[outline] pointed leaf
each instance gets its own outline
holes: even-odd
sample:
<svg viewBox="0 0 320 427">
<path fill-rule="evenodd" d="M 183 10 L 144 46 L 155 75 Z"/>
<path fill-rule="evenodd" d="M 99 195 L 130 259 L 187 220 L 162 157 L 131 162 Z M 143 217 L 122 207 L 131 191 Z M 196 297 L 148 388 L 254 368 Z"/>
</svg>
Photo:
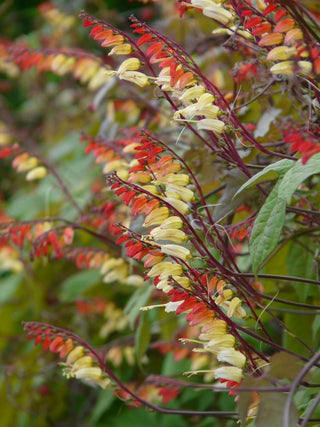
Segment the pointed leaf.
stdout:
<svg viewBox="0 0 320 427">
<path fill-rule="evenodd" d="M 140 320 L 135 336 L 135 349 L 137 360 L 139 365 L 141 364 L 141 360 L 145 353 L 149 345 L 151 338 L 150 324 L 149 321 L 148 316 L 146 312 L 142 312 Z"/>
<path fill-rule="evenodd" d="M 61 287 L 60 296 L 62 301 L 66 302 L 67 301 L 71 301 L 77 298 L 83 294 L 89 287 L 95 285 L 101 281 L 101 276 L 99 271 L 93 270 L 85 270 L 74 274 L 62 282 Z"/>
<path fill-rule="evenodd" d="M 127 303 L 124 309 L 124 313 L 128 315 L 130 324 L 133 329 L 135 321 L 140 313 L 141 313 L 140 308 L 146 305 L 153 290 L 153 287 L 148 284 L 146 284 L 137 289 L 131 297 Z"/>
<path fill-rule="evenodd" d="M 235 197 L 241 192 L 245 189 L 264 181 L 272 180 L 277 179 L 282 175 L 287 172 L 290 168 L 294 166 L 295 162 L 291 160 L 287 159 L 283 159 L 268 166 L 264 168 L 264 169 L 253 176 L 238 189 L 234 196 Z"/>
<path fill-rule="evenodd" d="M 320 152 L 311 158 L 306 164 L 302 164 L 302 161 L 300 160 L 287 172 L 285 174 L 279 187 L 278 193 L 280 197 L 285 199 L 287 203 L 290 203 L 293 194 L 299 185 L 305 180 L 309 177 L 315 174 L 320 173 Z"/>
<path fill-rule="evenodd" d="M 314 253 L 316 248 L 312 243 L 310 239 L 302 235 L 297 241 L 292 242 L 288 255 L 287 260 L 287 269 L 289 275 L 309 279 L 316 279 L 315 275 L 314 260 Z M 307 282 L 303 283 L 299 282 L 300 283 L 293 283 L 292 285 L 296 292 L 298 300 L 305 303 L 307 299 L 315 290 L 318 294 L 318 291 L 314 286 Z M 306 251 L 306 246 L 311 252 Z"/>
<path fill-rule="evenodd" d="M 255 221 L 250 240 L 250 257 L 254 274 L 257 275 L 258 270 L 261 265 L 277 245 L 279 240 L 284 222 L 285 216 L 286 203 L 284 199 L 278 197 L 278 193 L 279 181 L 268 197 L 261 209 Z"/>
</svg>

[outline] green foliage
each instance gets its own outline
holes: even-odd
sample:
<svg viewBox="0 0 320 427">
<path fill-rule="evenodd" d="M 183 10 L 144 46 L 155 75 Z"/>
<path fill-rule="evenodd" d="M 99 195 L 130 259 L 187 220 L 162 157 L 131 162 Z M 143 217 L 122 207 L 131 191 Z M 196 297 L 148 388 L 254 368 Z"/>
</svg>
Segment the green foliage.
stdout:
<svg viewBox="0 0 320 427">
<path fill-rule="evenodd" d="M 254 227 L 251 234 L 250 243 L 250 255 L 254 274 L 257 275 L 258 270 L 261 265 L 277 246 L 281 233 L 285 218 L 285 211 L 286 203 L 284 199 L 279 197 L 278 191 L 279 187 L 279 181 L 266 200 L 259 213 L 255 221 Z"/>
</svg>

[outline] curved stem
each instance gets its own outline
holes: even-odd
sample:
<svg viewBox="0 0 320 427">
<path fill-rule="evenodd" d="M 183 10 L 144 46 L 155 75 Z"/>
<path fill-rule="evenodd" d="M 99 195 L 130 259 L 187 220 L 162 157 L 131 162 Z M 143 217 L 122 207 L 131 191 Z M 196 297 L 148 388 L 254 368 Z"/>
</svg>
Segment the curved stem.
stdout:
<svg viewBox="0 0 320 427">
<path fill-rule="evenodd" d="M 293 401 L 294 395 L 301 381 L 313 366 L 317 363 L 320 358 L 320 351 L 314 354 L 314 355 L 300 372 L 293 381 L 291 385 L 291 389 L 289 393 L 284 407 L 283 416 L 283 427 L 289 427 L 291 426 L 290 419 L 290 409 Z"/>
</svg>

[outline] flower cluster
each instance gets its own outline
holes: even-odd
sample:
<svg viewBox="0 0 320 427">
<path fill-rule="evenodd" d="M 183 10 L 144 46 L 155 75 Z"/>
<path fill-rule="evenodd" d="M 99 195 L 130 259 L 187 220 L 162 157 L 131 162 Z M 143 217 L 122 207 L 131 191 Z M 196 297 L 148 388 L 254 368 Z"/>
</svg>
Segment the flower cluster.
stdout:
<svg viewBox="0 0 320 427">
<path fill-rule="evenodd" d="M 109 81 L 111 76 L 102 61 L 97 57 L 80 50 L 72 50 L 64 48 L 47 49 L 35 50 L 12 46 L 11 49 L 11 56 L 13 63 L 23 71 L 30 68 L 35 67 L 38 72 L 46 72 L 51 71 L 58 75 L 63 76 L 67 74 L 71 74 L 83 84 L 87 84 L 88 90 L 95 90 L 102 86 Z"/>
<path fill-rule="evenodd" d="M 111 382 L 109 378 L 101 368 L 96 358 L 87 348 L 82 345 L 78 345 L 74 337 L 69 337 L 66 333 L 54 329 L 53 327 L 33 322 L 28 322 L 24 324 L 29 339 L 34 339 L 36 344 L 42 343 L 42 347 L 44 351 L 48 350 L 53 353 L 59 354 L 60 359 L 67 359 L 62 363 L 63 369 L 63 374 L 68 378 L 74 378 L 79 379 L 90 385 L 98 385 L 104 389 L 111 385 Z"/>
<path fill-rule="evenodd" d="M 290 76 L 295 73 L 307 75 L 320 75 L 320 45 L 314 42 L 310 46 L 310 39 L 306 43 L 305 35 L 286 7 L 280 4 L 275 0 L 268 0 L 258 3 L 256 10 L 249 2 L 240 1 L 237 5 L 232 2 L 203 0 L 190 0 L 189 6 L 201 10 L 204 15 L 211 18 L 215 21 L 220 23 L 225 28 L 218 28 L 212 32 L 216 34 L 223 33 L 231 35 L 237 34 L 240 44 L 242 39 L 257 43 L 260 48 L 264 48 L 262 52 L 265 56 L 266 60 L 274 62 L 270 69 L 271 75 L 285 75 Z M 239 21 L 235 26 L 235 20 Z"/>
<path fill-rule="evenodd" d="M 246 317 L 246 313 L 239 298 L 233 296 L 233 292 L 226 283 L 215 278 L 209 281 L 207 275 L 200 277 L 192 267 L 191 261 L 195 255 L 191 252 L 196 252 L 197 246 L 193 229 L 186 218 L 190 210 L 189 204 L 195 200 L 195 192 L 189 188 L 190 179 L 180 162 L 176 161 L 171 154 L 167 154 L 164 148 L 160 143 L 148 136 L 142 136 L 140 143 L 136 141 L 124 147 L 126 152 L 135 151 L 135 162 L 131 163 L 128 181 L 124 181 L 112 174 L 108 179 L 114 191 L 131 209 L 132 215 L 144 215 L 143 227 L 151 230 L 146 234 L 141 234 L 120 225 L 119 232 L 123 233 L 116 243 L 124 243 L 129 257 L 144 261 L 144 265 L 148 270 L 147 277 L 153 278 L 155 286 L 169 296 L 171 301 L 166 306 L 166 312 L 174 311 L 178 314 L 188 312 L 186 319 L 191 326 L 201 326 L 200 338 L 204 350 L 216 355 L 218 361 L 230 365 L 213 370 L 216 377 L 240 381 L 242 376 L 242 368 L 247 358 L 239 351 L 234 349 L 235 337 L 227 332 L 228 326 L 226 319 Z M 198 287 L 206 294 L 210 295 L 208 300 L 199 295 Z"/>
</svg>

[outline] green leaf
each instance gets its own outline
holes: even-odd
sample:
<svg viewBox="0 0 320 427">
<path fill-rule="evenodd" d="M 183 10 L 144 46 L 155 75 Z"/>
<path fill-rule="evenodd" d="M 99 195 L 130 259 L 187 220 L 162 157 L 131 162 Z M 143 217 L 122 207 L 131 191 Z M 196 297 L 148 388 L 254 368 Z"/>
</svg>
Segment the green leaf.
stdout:
<svg viewBox="0 0 320 427">
<path fill-rule="evenodd" d="M 245 189 L 264 181 L 267 181 L 277 179 L 288 171 L 296 163 L 292 160 L 287 159 L 283 159 L 264 168 L 264 169 L 253 176 L 238 189 L 234 196 L 235 197 L 241 192 Z"/>
<path fill-rule="evenodd" d="M 145 353 L 150 343 L 151 338 L 150 323 L 148 318 L 148 314 L 146 312 L 142 312 L 140 320 L 135 336 L 135 350 L 137 361 L 139 365 L 141 364 L 141 360 Z"/>
<path fill-rule="evenodd" d="M 101 276 L 99 272 L 95 270 L 86 270 L 75 274 L 63 281 L 61 287 L 60 297 L 64 302 L 73 300 L 83 294 L 83 292 L 91 286 L 101 281 Z"/>
<path fill-rule="evenodd" d="M 113 392 L 110 388 L 107 388 L 107 389 L 99 391 L 98 398 L 95 404 L 91 413 L 90 421 L 90 425 L 93 426 L 97 423 L 105 411 L 110 408 L 111 405 L 115 399 Z"/>
<path fill-rule="evenodd" d="M 0 303 L 4 303 L 8 301 L 13 295 L 17 289 L 22 279 L 22 275 L 20 274 L 16 274 L 12 275 L 9 275 L 11 276 L 5 278 L 1 278 L 0 293 Z"/>
<path fill-rule="evenodd" d="M 309 315 L 290 313 L 285 313 L 283 320 L 285 324 L 288 329 L 283 335 L 283 344 L 286 349 L 304 356 L 308 356 L 310 354 L 310 350 L 296 338 L 299 337 L 307 346 L 312 347 L 312 324 L 314 319 L 313 316 Z"/>
<path fill-rule="evenodd" d="M 286 203 L 284 199 L 278 197 L 278 193 L 279 181 L 268 197 L 261 209 L 255 221 L 250 240 L 250 257 L 254 274 L 257 275 L 258 270 L 261 265 L 277 245 L 280 237 L 282 228 L 284 223 Z"/>
<path fill-rule="evenodd" d="M 161 374 L 165 376 L 174 376 L 178 374 L 180 375 L 184 372 L 188 371 L 190 368 L 190 359 L 186 358 L 184 358 L 180 360 L 175 360 L 175 359 L 172 352 L 168 352 L 164 357 L 162 366 L 161 370 Z"/>
<path fill-rule="evenodd" d="M 318 344 L 320 335 L 320 315 L 316 315 L 312 324 L 312 330 L 313 342 L 316 344 Z"/>
<path fill-rule="evenodd" d="M 281 198 L 285 199 L 287 203 L 290 203 L 293 194 L 299 185 L 306 179 L 311 176 L 315 174 L 320 173 L 320 152 L 311 158 L 306 164 L 302 164 L 301 160 L 297 161 L 295 165 L 287 172 L 285 174 L 280 184 L 278 193 Z"/>
<path fill-rule="evenodd" d="M 136 290 L 127 303 L 124 309 L 124 313 L 128 315 L 131 328 L 134 328 L 134 324 L 136 319 L 141 312 L 140 308 L 146 305 L 148 301 L 153 290 L 153 287 L 148 284 L 145 284 Z"/>
<path fill-rule="evenodd" d="M 287 395 L 283 393 L 278 393 L 276 392 L 272 393 L 260 393 L 260 398 L 259 407 L 257 415 L 255 422 L 256 427 L 283 427 L 283 412 L 287 399 Z M 288 425 L 291 427 L 296 427 L 299 419 L 298 413 L 294 405 L 291 405 L 290 410 L 290 422 Z"/>
<path fill-rule="evenodd" d="M 315 279 L 314 258 L 314 253 L 315 248 L 312 248 L 312 243 L 308 237 L 302 236 L 296 241 L 292 242 L 288 255 L 287 260 L 287 269 L 289 275 L 309 279 Z M 314 286 L 307 282 L 303 283 L 299 282 L 300 283 L 293 283 L 292 285 L 296 292 L 299 301 L 305 302 L 310 295 L 314 289 Z M 306 251 L 306 247 L 313 252 Z"/>
</svg>

